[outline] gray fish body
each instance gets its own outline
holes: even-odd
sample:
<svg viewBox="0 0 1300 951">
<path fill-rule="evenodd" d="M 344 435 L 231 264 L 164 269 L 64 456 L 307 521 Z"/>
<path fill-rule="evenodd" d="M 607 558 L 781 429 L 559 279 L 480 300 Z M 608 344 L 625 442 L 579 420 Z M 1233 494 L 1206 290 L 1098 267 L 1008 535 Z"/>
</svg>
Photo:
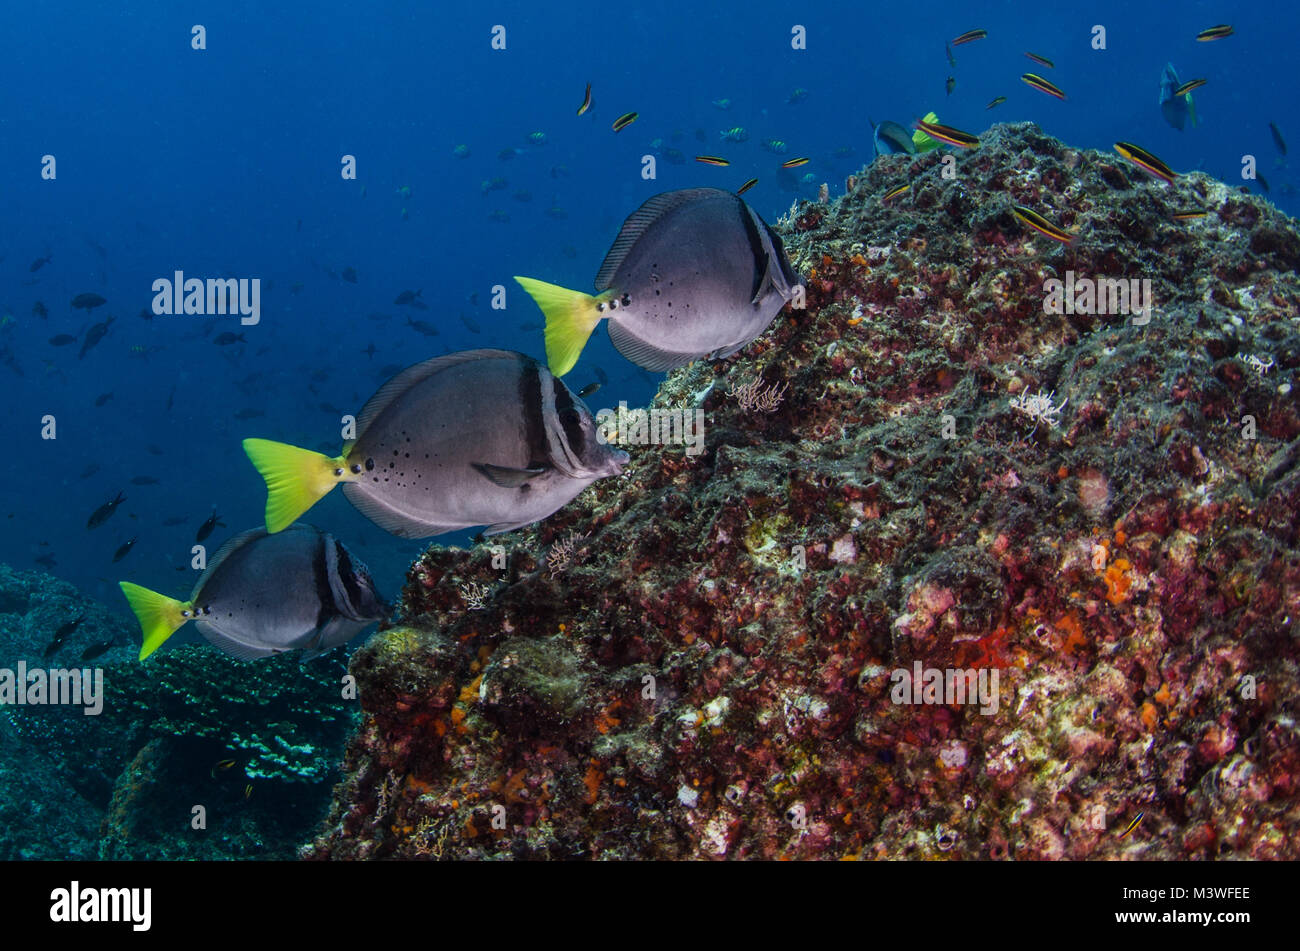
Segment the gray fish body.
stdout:
<svg viewBox="0 0 1300 951">
<path fill-rule="evenodd" d="M 222 547 L 196 585 L 191 597 L 197 629 L 212 645 L 243 661 L 301 648 L 311 656 L 345 643 L 385 615 L 385 607 L 365 566 L 332 536 L 305 524 L 297 523 L 272 536 L 262 528 L 243 533 Z"/>
<path fill-rule="evenodd" d="M 91 292 L 87 292 L 76 295 L 72 300 L 71 305 L 74 309 L 85 309 L 89 311 L 106 303 L 106 299 L 99 295 Z"/>
<path fill-rule="evenodd" d="M 792 295 L 798 282 L 779 237 L 739 196 L 715 189 L 689 189 L 656 195 L 629 217 L 596 278 L 597 291 L 613 290 L 617 296 L 607 304 L 608 329 L 615 347 L 631 361 L 648 370 L 661 371 L 679 367 L 703 357 L 716 358 L 731 355 L 761 334 Z"/>
<path fill-rule="evenodd" d="M 497 350 L 476 350 L 450 354 L 407 369 L 384 386 L 367 404 L 359 416 L 357 441 L 346 450 L 350 472 L 344 485 L 345 495 L 363 514 L 393 534 L 405 537 L 425 537 L 484 524 L 489 535 L 521 527 L 549 516 L 598 479 L 620 473 L 628 454 L 596 441 L 596 424 L 587 406 L 544 366 L 521 354 Z"/>
<path fill-rule="evenodd" d="M 1166 64 L 1162 73 L 1160 92 L 1160 105 L 1161 111 L 1168 124 L 1180 131 L 1183 131 L 1188 117 L 1188 108 L 1184 97 L 1175 96 L 1174 92 L 1181 84 L 1178 74 L 1172 64 Z"/>
<path fill-rule="evenodd" d="M 899 124 L 890 120 L 886 120 L 876 126 L 874 132 L 874 142 L 876 154 L 896 154 L 901 153 L 916 154 L 916 148 L 911 133 Z"/>
</svg>

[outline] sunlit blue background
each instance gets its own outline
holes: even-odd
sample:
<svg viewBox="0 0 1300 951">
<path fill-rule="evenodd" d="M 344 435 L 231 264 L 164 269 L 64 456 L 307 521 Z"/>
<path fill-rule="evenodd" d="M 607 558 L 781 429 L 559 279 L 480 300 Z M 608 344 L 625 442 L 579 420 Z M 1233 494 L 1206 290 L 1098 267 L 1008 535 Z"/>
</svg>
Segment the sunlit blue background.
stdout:
<svg viewBox="0 0 1300 951">
<path fill-rule="evenodd" d="M 1296 213 L 1295 178 L 1269 136 L 1270 119 L 1300 147 L 1292 63 L 1300 16 L 1292 3 L 989 3 L 909 4 L 781 3 L 633 5 L 627 14 L 611 3 L 223 3 L 5 4 L 0 10 L 0 373 L 5 389 L 1 560 L 24 569 L 52 557 L 54 572 L 127 613 L 114 582 L 125 577 L 172 594 L 188 594 L 194 532 L 215 507 L 224 520 L 209 546 L 261 521 L 265 489 L 239 445 L 250 434 L 337 451 L 340 410 L 356 411 L 391 370 L 458 348 L 497 346 L 542 356 L 541 314 L 509 278 L 520 273 L 587 290 L 623 218 L 653 192 L 699 184 L 735 188 L 754 175 L 761 183 L 745 197 L 771 222 L 798 196 L 777 183 L 778 158 L 759 146 L 774 137 L 813 161 L 796 172 L 840 194 L 845 176 L 871 159 L 870 117 L 908 123 L 933 108 L 946 123 L 979 132 L 995 121 L 1030 119 L 1072 145 L 1108 149 L 1117 138 L 1140 143 L 1181 172 L 1197 168 L 1240 184 L 1241 155 L 1254 153 L 1280 207 Z M 154 280 L 182 269 L 190 277 L 260 277 L 262 324 L 242 329 L 234 318 L 140 318 Z M 423 542 L 399 541 L 365 521 L 335 492 L 308 517 L 353 545 L 392 596 Z M 575 389 L 608 374 L 592 408 L 647 401 L 657 381 L 617 356 L 601 329 L 568 379 Z M 1162 121 L 1156 97 L 1164 63 L 1210 83 L 1195 93 L 1201 125 L 1180 133 Z M 46 341 L 112 316 L 111 333 L 84 357 Z M 1018 81 L 1024 71 L 1044 72 L 1069 95 L 1059 102 Z M 128 500 L 102 528 L 86 530 L 88 515 L 121 489 Z M 978 26 L 989 38 L 955 48 L 956 68 L 947 65 L 943 41 Z M 1227 21 L 1238 34 L 1220 42 L 1195 43 L 1196 32 Z M 68 302 L 87 290 L 108 299 L 89 319 Z M 657 181 L 642 180 L 641 159 L 660 138 Z M 402 289 L 422 289 L 427 312 L 393 305 Z M 58 181 L 41 181 L 39 161 L 47 152 L 57 158 Z M 246 331 L 248 346 L 213 344 L 222 330 Z M 57 442 L 38 438 L 43 414 L 58 418 Z M 109 564 L 114 550 L 136 534 L 140 542 L 120 565 Z M 730 157 L 729 169 L 690 162 L 700 152 Z M 1021 55 L 1026 49 L 1054 59 L 1057 68 L 1043 71 Z M 340 178 L 342 155 L 357 156 L 358 180 Z M 790 49 L 792 25 L 807 27 L 807 51 Z M 192 24 L 206 26 L 207 50 L 190 49 Z M 494 284 L 508 288 L 505 311 L 488 308 Z M 433 339 L 404 325 L 409 316 L 441 329 Z M 507 27 L 507 50 L 490 49 L 493 24 Z M 593 83 L 594 108 L 576 118 L 585 83 Z M 641 118 L 616 135 L 610 122 L 633 109 Z M 740 125 L 749 141 L 724 144 L 719 133 Z M 1107 49 L 1091 49 L 1094 24 L 1107 28 Z M 484 194 L 481 183 L 500 175 L 509 186 Z M 685 153 L 684 165 L 661 158 L 668 147 Z M 50 308 L 46 321 L 32 315 L 36 300 Z M 159 485 L 131 485 L 135 476 L 156 476 Z M 990 113 L 985 103 L 1001 94 L 1009 100 Z"/>
</svg>

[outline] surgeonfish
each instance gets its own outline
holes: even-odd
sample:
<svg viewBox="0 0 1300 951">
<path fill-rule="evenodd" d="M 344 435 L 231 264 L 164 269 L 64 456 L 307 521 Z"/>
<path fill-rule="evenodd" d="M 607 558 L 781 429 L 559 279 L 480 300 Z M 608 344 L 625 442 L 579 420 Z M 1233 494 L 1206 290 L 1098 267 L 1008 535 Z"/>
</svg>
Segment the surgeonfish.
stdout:
<svg viewBox="0 0 1300 951">
<path fill-rule="evenodd" d="M 1194 101 L 1190 93 L 1183 96 L 1176 95 L 1176 91 L 1183 85 L 1176 70 L 1171 63 L 1167 63 L 1162 73 L 1159 102 L 1162 114 L 1169 125 L 1181 131 L 1189 119 L 1193 128 L 1197 127 Z"/>
<path fill-rule="evenodd" d="M 252 660 L 291 650 L 306 650 L 305 660 L 347 642 L 388 612 L 367 569 L 341 542 L 309 525 L 295 524 L 274 536 L 259 528 L 241 533 L 226 543 L 212 558 L 185 603 L 126 581 L 118 583 L 142 626 L 143 639 L 138 658 L 143 661 L 184 624 L 193 619 L 200 634 L 211 644 L 239 660 Z"/>
<path fill-rule="evenodd" d="M 244 450 L 267 483 L 266 526 L 271 533 L 284 529 L 338 484 L 362 514 L 396 536 L 421 538 L 485 524 L 487 536 L 520 528 L 549 516 L 598 479 L 620 474 L 629 455 L 598 440 L 596 422 L 586 404 L 536 360 L 511 351 L 481 349 L 451 353 L 405 369 L 386 383 L 357 414 L 356 437 L 335 457 L 264 439 L 244 439 Z"/>
<path fill-rule="evenodd" d="M 886 120 L 874 126 L 874 142 L 876 155 L 904 153 L 909 154 L 916 154 L 918 150 L 911 133 L 898 123 Z"/>
<path fill-rule="evenodd" d="M 703 188 L 665 192 L 651 198 L 627 219 L 595 277 L 596 296 L 528 278 L 516 277 L 546 315 L 545 344 L 550 371 L 561 376 L 573 368 L 592 331 L 605 317 L 612 343 L 625 357 L 646 370 L 665 371 L 704 357 L 715 359 L 732 355 L 763 332 L 794 293 L 799 280 L 787 257 L 781 239 L 743 199 L 728 191 Z"/>
</svg>

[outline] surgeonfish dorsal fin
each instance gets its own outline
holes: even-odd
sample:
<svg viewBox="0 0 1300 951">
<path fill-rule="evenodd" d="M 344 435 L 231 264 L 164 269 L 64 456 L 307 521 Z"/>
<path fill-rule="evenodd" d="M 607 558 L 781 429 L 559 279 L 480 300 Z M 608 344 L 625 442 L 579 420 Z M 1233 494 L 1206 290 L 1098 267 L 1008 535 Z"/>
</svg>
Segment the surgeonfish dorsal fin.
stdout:
<svg viewBox="0 0 1300 951">
<path fill-rule="evenodd" d="M 263 527 L 258 527 L 238 534 L 229 539 L 212 555 L 208 558 L 206 567 L 199 577 L 192 591 L 191 600 L 195 601 L 199 600 L 201 591 L 204 585 L 220 566 L 225 561 L 235 552 L 250 542 L 267 535 L 267 530 Z M 300 527 L 299 523 L 288 526 L 289 530 Z"/>
<path fill-rule="evenodd" d="M 723 195 L 735 198 L 731 193 L 709 188 L 698 188 L 673 191 L 654 196 L 649 199 L 626 219 L 619 234 L 604 259 L 595 280 L 596 291 L 607 291 L 614 275 L 636 242 L 655 221 L 676 208 L 693 201 Z"/>
<path fill-rule="evenodd" d="M 548 471 L 548 468 L 529 468 L 525 469 L 501 466 L 485 463 L 472 463 L 473 467 L 496 485 L 506 488 L 517 488 Z"/>
<path fill-rule="evenodd" d="M 375 419 L 396 400 L 416 384 L 450 367 L 478 359 L 491 358 L 518 360 L 521 355 L 512 351 L 489 349 L 478 349 L 449 354 L 428 360 L 404 369 L 385 383 L 365 404 L 357 415 L 357 441 L 361 438 Z M 353 443 L 349 443 L 344 452 L 345 456 Z"/>
</svg>

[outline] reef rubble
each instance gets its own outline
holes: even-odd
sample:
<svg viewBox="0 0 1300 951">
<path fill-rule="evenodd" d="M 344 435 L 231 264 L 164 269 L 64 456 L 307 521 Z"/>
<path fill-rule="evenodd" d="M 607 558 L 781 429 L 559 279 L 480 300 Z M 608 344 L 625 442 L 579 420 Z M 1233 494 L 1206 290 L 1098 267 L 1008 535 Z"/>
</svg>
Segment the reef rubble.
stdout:
<svg viewBox="0 0 1300 951">
<path fill-rule="evenodd" d="M 376 635 L 351 658 L 363 711 L 327 821 L 300 854 L 309 858 L 1300 858 L 1300 769 L 1296 618 L 1300 611 L 1300 393 L 1300 234 L 1271 204 L 1196 172 L 1164 184 L 1109 154 L 1070 148 L 1028 124 L 994 126 L 970 152 L 882 156 L 833 201 L 799 203 L 778 225 L 808 294 L 736 357 L 671 373 L 653 406 L 704 410 L 704 452 L 688 456 L 679 445 L 636 447 L 624 477 L 600 482 L 543 524 L 466 549 L 432 547 L 409 569 L 399 624 Z M 1154 304 L 1145 314 L 1045 308 L 1049 280 L 1148 280 Z M 997 674 L 995 702 L 978 704 L 898 691 L 898 673 L 920 669 Z M 1075 237 L 1061 244 L 1026 227 L 1012 206 L 1028 207 Z M 886 204 L 884 194 L 909 181 L 910 191 Z"/>
</svg>

